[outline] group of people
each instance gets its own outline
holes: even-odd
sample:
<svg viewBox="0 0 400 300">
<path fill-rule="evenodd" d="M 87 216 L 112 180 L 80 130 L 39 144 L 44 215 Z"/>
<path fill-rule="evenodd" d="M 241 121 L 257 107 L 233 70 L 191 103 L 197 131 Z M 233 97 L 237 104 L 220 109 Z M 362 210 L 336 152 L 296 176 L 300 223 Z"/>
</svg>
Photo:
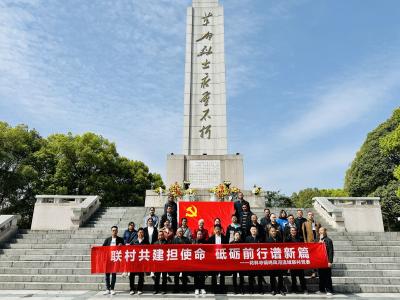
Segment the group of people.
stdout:
<svg viewBox="0 0 400 300">
<path fill-rule="evenodd" d="M 215 218 L 212 233 L 205 227 L 204 220 L 199 220 L 197 228 L 193 231 L 188 227 L 186 218 L 177 219 L 177 205 L 173 198 L 169 197 L 164 209 L 164 214 L 159 218 L 155 213 L 155 207 L 150 208 L 150 214 L 143 219 L 143 226 L 136 230 L 134 222 L 130 222 L 122 238 L 118 236 L 118 230 L 116 226 L 111 227 L 112 236 L 106 239 L 103 246 L 124 245 L 167 244 L 223 244 L 246 243 L 279 243 L 320 242 L 326 245 L 328 261 L 328 269 L 312 270 L 311 277 L 316 277 L 318 271 L 319 279 L 319 293 L 325 293 L 330 296 L 333 291 L 332 287 L 331 270 L 333 261 L 334 251 L 332 240 L 327 236 L 327 230 L 316 221 L 311 211 L 307 213 L 307 218 L 303 217 L 302 209 L 297 210 L 297 215 L 287 214 L 285 210 L 281 210 L 278 216 L 267 208 L 264 211 L 264 217 L 259 220 L 257 216 L 251 212 L 249 203 L 243 197 L 243 193 L 238 193 L 238 199 L 234 204 L 235 212 L 232 216 L 230 225 L 223 229 L 220 218 Z M 286 295 L 283 280 L 284 275 L 290 272 L 291 282 L 291 292 L 297 292 L 308 293 L 304 270 L 271 270 L 269 271 L 210 272 L 206 274 L 203 272 L 183 273 L 150 273 L 154 280 L 154 294 L 167 293 L 167 282 L 172 276 L 174 280 L 173 292 L 188 292 L 189 277 L 193 275 L 195 295 L 206 294 L 205 281 L 207 276 L 211 276 L 211 287 L 213 293 L 225 293 L 225 277 L 232 275 L 234 292 L 244 294 L 244 277 L 248 275 L 248 292 L 254 293 L 254 286 L 257 280 L 257 292 L 264 294 L 264 276 L 270 276 L 271 294 L 277 294 Z M 131 295 L 143 293 L 144 273 L 129 273 L 130 291 Z M 105 294 L 115 294 L 114 289 L 117 274 L 107 274 L 106 275 L 106 289 Z M 137 289 L 135 289 L 135 276 L 138 277 Z M 300 290 L 297 285 L 297 278 L 299 278 Z"/>
</svg>

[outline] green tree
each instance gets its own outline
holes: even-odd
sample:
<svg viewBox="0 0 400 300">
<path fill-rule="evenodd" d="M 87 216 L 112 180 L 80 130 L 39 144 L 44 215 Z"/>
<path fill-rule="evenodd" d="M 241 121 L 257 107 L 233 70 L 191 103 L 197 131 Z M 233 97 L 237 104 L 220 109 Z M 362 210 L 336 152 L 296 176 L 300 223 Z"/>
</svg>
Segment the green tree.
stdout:
<svg viewBox="0 0 400 300">
<path fill-rule="evenodd" d="M 7 214 L 19 213 L 22 217 L 21 224 L 28 224 L 30 220 L 30 214 L 32 213 L 35 201 L 35 196 L 38 191 L 37 181 L 38 183 L 38 166 L 34 154 L 37 151 L 43 146 L 43 140 L 36 130 L 29 130 L 25 125 L 19 125 L 14 128 L 3 122 L 0 122 L 0 213 Z"/>
<path fill-rule="evenodd" d="M 296 207 L 301 207 L 305 208 L 312 207 L 313 203 L 312 198 L 315 197 L 344 197 L 348 196 L 348 193 L 341 189 L 323 189 L 311 188 L 307 188 L 302 190 L 301 190 L 297 193 L 293 193 L 291 197 L 292 200 Z"/>
<path fill-rule="evenodd" d="M 278 191 L 266 191 L 265 194 L 265 203 L 266 207 L 293 207 L 293 203 L 290 197 L 287 196 L 283 194 Z"/>
<path fill-rule="evenodd" d="M 397 108 L 391 117 L 381 124 L 368 135 L 366 140 L 359 151 L 346 174 L 345 183 L 345 190 L 352 196 L 377 196 L 381 197 L 382 210 L 384 222 L 389 229 L 393 228 L 396 218 L 400 216 L 399 198 L 400 194 L 399 190 L 400 168 L 400 108 Z"/>
<path fill-rule="evenodd" d="M 381 124 L 375 129 L 367 135 L 367 139 L 361 147 L 346 174 L 344 189 L 352 196 L 367 196 L 374 192 L 378 187 L 383 186 L 395 179 L 393 173 L 396 166 L 400 163 L 397 158 L 393 158 L 383 152 L 380 146 L 380 140 L 387 135 L 395 130 L 400 124 L 400 108 L 395 110 L 391 118 Z"/>
<path fill-rule="evenodd" d="M 114 144 L 101 136 L 91 133 L 86 133 L 81 135 L 63 134 L 54 134 L 43 140 L 35 130 L 29 130 L 24 124 L 13 128 L 4 122 L 0 122 L 0 213 L 20 214 L 23 218 L 22 227 L 30 227 L 36 194 L 101 195 L 102 206 L 122 206 L 143 205 L 146 189 L 150 189 L 164 185 L 160 174 L 150 173 L 148 168 L 143 162 L 130 160 L 119 155 Z"/>
</svg>

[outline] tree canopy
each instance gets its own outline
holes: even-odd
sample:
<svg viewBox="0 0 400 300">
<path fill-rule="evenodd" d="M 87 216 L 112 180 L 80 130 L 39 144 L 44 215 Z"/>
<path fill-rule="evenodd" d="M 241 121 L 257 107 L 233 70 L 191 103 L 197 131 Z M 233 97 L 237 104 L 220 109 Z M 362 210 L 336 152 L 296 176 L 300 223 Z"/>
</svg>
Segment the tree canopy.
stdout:
<svg viewBox="0 0 400 300">
<path fill-rule="evenodd" d="M 394 224 L 397 217 L 400 217 L 400 209 L 399 205 L 400 197 L 399 187 L 400 173 L 400 107 L 394 111 L 392 116 L 367 135 L 366 140 L 357 153 L 355 158 L 346 174 L 345 183 L 345 190 L 352 196 L 377 196 L 381 197 L 382 210 L 385 224 L 390 228 Z"/>
<path fill-rule="evenodd" d="M 35 195 L 40 194 L 95 195 L 101 195 L 102 206 L 118 206 L 143 205 L 146 189 L 152 189 L 160 186 L 164 187 L 160 174 L 150 173 L 148 168 L 143 162 L 130 160 L 119 155 L 114 144 L 103 137 L 92 133 L 85 133 L 81 135 L 63 134 L 55 134 L 45 138 L 41 137 L 35 130 L 29 130 L 27 126 L 20 125 L 13 128 L 4 122 L 0 122 L 0 213 L 17 213 L 22 215 L 24 225 L 29 227 L 35 201 Z"/>
<path fill-rule="evenodd" d="M 311 188 L 307 188 L 302 190 L 301 190 L 297 193 L 293 193 L 291 197 L 292 200 L 296 207 L 300 207 L 305 208 L 312 207 L 313 202 L 312 199 L 314 197 L 344 197 L 348 196 L 348 193 L 341 189 L 325 189 Z"/>
</svg>

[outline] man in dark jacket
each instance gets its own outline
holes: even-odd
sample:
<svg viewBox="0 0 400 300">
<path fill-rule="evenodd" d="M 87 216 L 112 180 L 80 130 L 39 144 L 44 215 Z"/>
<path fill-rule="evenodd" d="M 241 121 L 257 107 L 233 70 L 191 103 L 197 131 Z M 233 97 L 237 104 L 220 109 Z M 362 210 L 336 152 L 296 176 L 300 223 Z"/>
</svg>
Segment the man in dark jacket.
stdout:
<svg viewBox="0 0 400 300">
<path fill-rule="evenodd" d="M 129 244 L 137 238 L 137 232 L 135 229 L 135 223 L 133 222 L 129 222 L 127 231 L 126 229 L 123 236 L 124 242 L 125 244 Z"/>
<path fill-rule="evenodd" d="M 236 216 L 240 219 L 240 215 L 242 211 L 243 205 L 247 205 L 248 206 L 248 210 L 250 211 L 250 207 L 249 202 L 244 199 L 244 196 L 242 192 L 239 192 L 238 195 L 238 200 L 234 202 L 234 207 Z"/>
<path fill-rule="evenodd" d="M 332 240 L 327 236 L 327 229 L 323 227 L 319 227 L 319 242 L 324 244 L 325 242 L 328 259 L 328 268 L 319 269 L 319 292 L 321 293 L 325 293 L 325 291 L 328 296 L 332 295 L 333 291 L 332 282 L 332 266 L 334 255 L 334 249 Z"/>
<path fill-rule="evenodd" d="M 189 239 L 184 236 L 183 235 L 183 230 L 182 228 L 178 228 L 176 232 L 176 237 L 172 240 L 172 244 L 190 244 L 190 243 Z M 182 285 L 182 292 L 186 293 L 187 292 L 188 274 L 187 272 L 182 272 L 182 279 L 181 277 Z M 178 293 L 180 291 L 179 284 L 179 277 L 180 273 L 179 272 L 175 272 L 174 274 L 173 272 L 174 278 L 174 293 Z"/>
<path fill-rule="evenodd" d="M 137 275 L 138 277 L 137 294 L 140 295 L 143 293 L 144 279 L 144 273 L 142 272 L 130 272 L 129 276 L 130 286 L 130 295 L 132 295 L 135 293 L 134 286 L 135 276 Z M 143 227 L 138 229 L 138 234 L 137 239 L 130 243 L 132 245 L 144 245 L 149 243 L 145 239 Z"/>
<path fill-rule="evenodd" d="M 176 218 L 177 216 L 177 203 L 176 203 L 174 198 L 170 193 L 168 196 L 168 199 L 164 206 L 164 214 L 167 214 L 168 205 L 172 207 L 172 213 Z"/>
<path fill-rule="evenodd" d="M 158 294 L 159 292 L 159 288 L 160 278 L 162 275 L 162 294 L 166 294 L 167 290 L 167 274 L 166 272 L 160 273 L 162 272 L 157 272 L 153 275 L 155 275 L 154 280 L 154 290 L 153 294 Z M 160 245 L 167 244 L 167 242 L 164 236 L 164 233 L 160 231 L 159 233 L 158 231 L 158 239 L 153 243 L 156 245 Z"/>
<path fill-rule="evenodd" d="M 298 230 L 298 235 L 301 241 L 304 241 L 303 233 L 302 229 L 303 227 L 303 223 L 307 221 L 307 219 L 303 217 L 303 211 L 300 209 L 298 209 L 297 212 L 297 217 L 295 219 L 296 226 Z"/>
<path fill-rule="evenodd" d="M 243 204 L 242 209 L 242 210 L 240 213 L 239 222 L 241 227 L 242 233 L 242 238 L 244 241 L 247 235 L 248 235 L 248 231 L 251 225 L 251 218 L 253 214 L 249 209 L 249 207 L 247 204 Z"/>
<path fill-rule="evenodd" d="M 176 214 L 174 214 L 172 206 L 168 206 L 166 210 L 166 213 L 161 217 L 160 226 L 164 226 L 165 221 L 168 220 L 170 221 L 171 227 L 174 232 L 176 232 L 177 228 L 177 218 Z"/>
<path fill-rule="evenodd" d="M 257 229 L 257 235 L 259 242 L 264 242 L 266 233 L 265 230 L 259 222 L 258 224 L 258 219 L 257 215 L 253 214 L 252 216 L 251 214 L 251 222 L 250 227 L 248 230 L 248 236 L 251 235 L 250 232 L 251 227 L 255 226 Z"/>
<path fill-rule="evenodd" d="M 152 244 L 157 240 L 158 236 L 158 231 L 154 224 L 153 218 L 149 217 L 147 221 L 147 227 L 144 228 L 144 235 L 145 239 L 148 244 Z"/>
<path fill-rule="evenodd" d="M 258 292 L 263 295 L 263 271 L 250 271 L 248 272 L 249 284 L 249 290 L 252 295 L 252 292 L 253 294 L 255 277 L 257 276 L 258 286 Z M 245 242 L 248 243 L 260 243 L 261 241 L 258 233 L 257 226 L 253 225 L 250 228 L 250 235 L 246 237 Z"/>
<path fill-rule="evenodd" d="M 119 237 L 118 234 L 118 227 L 116 226 L 112 226 L 111 229 L 111 237 L 109 237 L 104 241 L 103 246 L 118 246 L 123 245 L 125 244 L 123 238 Z M 116 278 L 116 273 L 106 273 L 105 276 L 106 286 L 106 290 L 103 295 L 112 294 L 110 295 L 115 295 L 114 286 L 115 288 Z M 110 274 L 111 276 L 111 283 L 110 280 Z"/>
<path fill-rule="evenodd" d="M 213 291 L 215 294 L 220 293 L 225 293 L 225 275 L 227 275 L 223 272 L 211 272 L 212 278 L 212 287 Z M 209 244 L 217 244 L 215 245 L 222 244 L 226 244 L 226 238 L 221 232 L 221 226 L 219 225 L 215 225 L 214 228 L 214 235 L 209 238 L 207 242 Z M 218 286 L 217 283 L 217 279 L 219 275 L 220 280 L 220 284 Z"/>
<path fill-rule="evenodd" d="M 267 228 L 266 227 L 270 222 L 270 217 L 271 213 L 269 208 L 265 208 L 264 211 L 264 216 L 265 217 L 261 218 L 260 223 L 262 227 L 263 225 L 263 228 Z"/>
<path fill-rule="evenodd" d="M 283 280 L 283 271 L 279 270 L 272 270 L 268 273 L 270 273 L 270 277 L 271 289 L 272 295 L 277 295 L 275 294 L 279 293 L 283 296 L 287 296 L 286 295 L 284 291 Z M 282 239 L 280 235 L 278 235 L 278 233 L 275 227 L 270 227 L 269 236 L 266 240 L 267 243 L 281 243 Z M 278 286 L 276 286 L 276 277 L 278 277 Z"/>
<path fill-rule="evenodd" d="M 298 291 L 297 286 L 297 279 L 295 278 L 299 277 L 299 279 L 302 291 L 304 294 L 308 294 L 305 277 L 304 270 L 302 269 L 292 269 L 291 271 L 290 269 L 291 279 L 291 284 L 292 290 L 291 288 L 292 293 L 296 293 Z M 298 236 L 297 228 L 295 227 L 291 227 L 290 230 L 290 235 L 286 237 L 286 238 L 285 242 L 290 243 L 297 243 L 302 242 Z"/>
</svg>

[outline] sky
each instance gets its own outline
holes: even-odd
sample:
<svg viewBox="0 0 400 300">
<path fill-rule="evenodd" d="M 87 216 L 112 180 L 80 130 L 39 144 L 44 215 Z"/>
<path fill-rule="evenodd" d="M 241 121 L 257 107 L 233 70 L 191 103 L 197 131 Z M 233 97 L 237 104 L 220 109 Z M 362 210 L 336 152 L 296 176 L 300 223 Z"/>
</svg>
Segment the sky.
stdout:
<svg viewBox="0 0 400 300">
<path fill-rule="evenodd" d="M 266 190 L 277 190 L 289 195 L 306 187 L 343 188 L 345 173 L 369 132 L 389 117 L 400 104 L 400 0 L 351 0 L 219 0 L 225 11 L 225 43 L 227 79 L 228 143 L 229 154 L 239 152 L 244 155 L 246 188 L 256 184 Z M 0 0 L 0 119 L 12 125 L 25 124 L 46 136 L 55 133 L 81 134 L 88 131 L 101 135 L 116 144 L 118 152 L 131 159 L 144 161 L 151 170 L 166 176 L 166 154 L 173 152 L 182 154 L 185 33 L 186 8 L 191 4 L 191 0 L 57 0 Z"/>
</svg>

